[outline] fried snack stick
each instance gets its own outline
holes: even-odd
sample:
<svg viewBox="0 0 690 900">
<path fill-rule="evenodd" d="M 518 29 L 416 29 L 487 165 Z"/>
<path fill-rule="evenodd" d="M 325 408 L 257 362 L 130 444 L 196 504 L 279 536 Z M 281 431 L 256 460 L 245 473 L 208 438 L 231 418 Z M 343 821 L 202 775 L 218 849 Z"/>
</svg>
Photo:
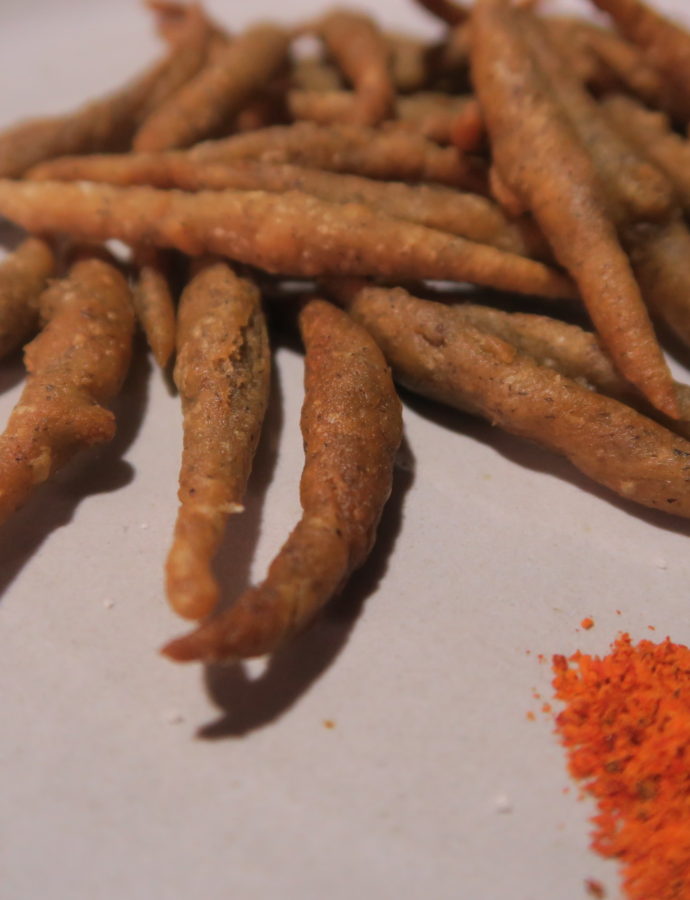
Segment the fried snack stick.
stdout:
<svg viewBox="0 0 690 900">
<path fill-rule="evenodd" d="M 437 18 L 449 25 L 454 26 L 465 22 L 469 15 L 469 11 L 461 5 L 450 0 L 416 0 L 417 4 Z"/>
<path fill-rule="evenodd" d="M 371 333 L 392 366 L 395 379 L 416 393 L 483 417 L 512 434 L 526 438 L 569 459 L 584 474 L 628 500 L 690 518 L 690 443 L 616 400 L 590 390 L 520 352 L 508 342 L 466 323 L 453 307 L 414 298 L 401 289 L 388 290 L 348 283 L 337 286 L 336 295 L 351 315 Z"/>
<path fill-rule="evenodd" d="M 353 126 L 322 126 L 304 122 L 288 126 L 276 126 L 220 140 L 202 143 L 187 152 L 190 157 L 201 162 L 227 162 L 242 159 L 280 163 L 290 163 L 331 171 L 349 173 L 382 180 L 427 181 L 484 193 L 487 189 L 485 163 L 461 154 L 452 147 L 441 147 L 419 135 Z M 80 177 L 84 179 L 112 181 L 117 171 L 117 182 L 123 184 L 146 183 L 157 184 L 156 174 L 168 155 L 135 153 L 136 154 L 92 156 L 88 161 L 68 157 L 38 166 L 30 172 L 30 177 L 43 179 Z"/>
<path fill-rule="evenodd" d="M 347 9 L 337 9 L 327 14 L 316 23 L 314 30 L 322 39 L 331 58 L 341 70 L 354 92 L 350 105 L 343 108 L 341 121 L 368 126 L 372 126 L 389 117 L 393 108 L 395 92 L 390 69 L 390 48 L 388 42 L 376 23 L 370 16 Z"/>
<path fill-rule="evenodd" d="M 387 31 L 385 36 L 389 46 L 390 70 L 395 90 L 400 93 L 405 94 L 423 90 L 428 85 L 430 73 L 428 61 L 429 45 L 418 38 L 409 34 Z"/>
<path fill-rule="evenodd" d="M 381 213 L 451 233 L 513 253 L 545 260 L 549 259 L 549 250 L 542 236 L 528 219 L 512 220 L 506 217 L 499 206 L 481 195 L 461 192 L 437 185 L 410 185 L 400 182 L 383 182 L 356 176 L 300 167 L 243 160 L 223 165 L 201 163 L 187 156 L 170 154 L 164 157 L 155 172 L 156 186 L 195 191 L 206 189 L 220 190 L 229 189 L 279 192 L 297 190 L 334 203 L 362 203 Z M 75 169 L 62 168 L 67 180 L 82 180 L 90 175 L 94 160 L 75 161 Z M 114 174 L 113 182 L 118 183 L 119 172 L 109 173 L 101 166 L 93 173 L 98 181 L 107 182 L 109 174 Z M 56 161 L 54 170 L 61 171 Z"/>
<path fill-rule="evenodd" d="M 144 242 L 172 247 L 192 255 L 213 253 L 263 268 L 268 272 L 299 276 L 330 275 L 371 275 L 382 278 L 468 281 L 503 289 L 542 296 L 572 298 L 575 294 L 570 280 L 542 263 L 432 229 L 379 214 L 360 204 L 332 204 L 294 190 L 278 196 L 264 192 L 221 191 L 192 194 L 143 187 L 120 188 L 88 183 L 20 182 L 0 181 L 0 214 L 32 230 L 44 233 L 64 232 L 78 239 L 101 241 L 116 237 L 134 247 Z"/>
<path fill-rule="evenodd" d="M 134 249 L 133 260 L 136 270 L 136 278 L 133 290 L 133 302 L 136 313 L 150 348 L 159 366 L 164 369 L 167 365 L 175 349 L 175 335 L 176 327 L 174 302 L 168 278 L 167 261 L 164 251 L 148 246 L 141 246 Z"/>
<path fill-rule="evenodd" d="M 506 0 L 480 0 L 473 10 L 472 71 L 491 141 L 495 166 L 501 180 L 535 216 L 558 260 L 574 278 L 596 328 L 620 372 L 647 396 L 652 404 L 672 418 L 678 418 L 678 408 L 672 380 L 654 333 L 626 254 L 620 246 L 604 189 L 594 166 L 556 94 L 535 61 L 522 30 L 529 27 L 529 14 L 512 8 Z"/>
<path fill-rule="evenodd" d="M 333 65 L 318 57 L 303 57 L 294 61 L 290 73 L 290 82 L 292 87 L 299 91 L 337 91 L 343 88 L 343 83 L 339 72 Z"/>
<path fill-rule="evenodd" d="M 0 262 L 0 358 L 19 346 L 37 326 L 39 299 L 48 279 L 55 273 L 56 263 L 53 251 L 49 244 L 38 238 L 29 237 L 13 252 Z"/>
<path fill-rule="evenodd" d="M 40 298 L 41 317 L 46 323 L 42 332 L 24 349 L 28 378 L 20 399 L 10 417 L 6 430 L 0 437 L 0 523 L 27 500 L 34 488 L 44 482 L 81 449 L 111 440 L 116 429 L 113 414 L 102 406 L 118 392 L 129 366 L 134 320 L 130 294 L 125 278 L 110 263 L 94 258 L 76 262 L 67 277 L 48 288 Z"/>
<path fill-rule="evenodd" d="M 139 123 L 155 108 L 198 71 L 205 59 L 207 35 L 202 23 L 192 20 L 189 25 L 187 39 L 176 44 L 163 60 L 116 92 L 88 103 L 72 113 L 25 121 L 0 132 L 0 177 L 17 177 L 41 161 L 62 155 L 122 150 L 126 148 Z"/>
<path fill-rule="evenodd" d="M 258 289 L 250 280 L 237 277 L 225 263 L 210 261 L 200 267 L 181 295 L 178 323 L 178 352 L 174 376 L 181 397 L 184 420 L 184 445 L 180 475 L 179 506 L 174 539 L 166 565 L 167 596 L 172 607 L 182 616 L 195 619 L 206 617 L 216 606 L 220 590 L 210 567 L 229 515 L 243 511 L 242 503 L 267 404 L 270 378 L 270 347 Z"/>
<path fill-rule="evenodd" d="M 667 79 L 674 108 L 681 112 L 684 120 L 690 119 L 690 33 L 638 0 L 592 0 L 597 7 L 611 16 L 620 32 L 630 41 L 642 48 L 647 60 Z"/>
<path fill-rule="evenodd" d="M 284 29 L 270 25 L 258 25 L 248 30 L 233 41 L 166 103 L 162 104 L 143 124 L 133 139 L 133 149 L 140 151 L 153 151 L 187 146 L 207 137 L 225 120 L 236 111 L 274 75 L 285 61 L 288 49 L 288 34 Z"/>
<path fill-rule="evenodd" d="M 343 312 L 319 299 L 308 302 L 300 314 L 300 328 L 305 346 L 305 395 L 301 421 L 305 450 L 305 463 L 300 486 L 302 518 L 270 566 L 265 582 L 245 592 L 231 608 L 200 626 L 195 632 L 170 642 L 162 651 L 175 661 L 226 661 L 271 653 L 297 631 L 302 629 L 343 585 L 351 573 L 364 562 L 373 545 L 382 509 L 391 492 L 394 459 L 402 436 L 401 406 L 383 355 L 369 335 Z"/>
<path fill-rule="evenodd" d="M 604 98 L 600 103 L 616 129 L 627 139 L 638 148 L 667 175 L 671 181 L 684 208 L 690 211 L 690 142 L 673 131 L 667 117 L 662 113 L 650 111 L 631 98 L 618 95 Z"/>
</svg>

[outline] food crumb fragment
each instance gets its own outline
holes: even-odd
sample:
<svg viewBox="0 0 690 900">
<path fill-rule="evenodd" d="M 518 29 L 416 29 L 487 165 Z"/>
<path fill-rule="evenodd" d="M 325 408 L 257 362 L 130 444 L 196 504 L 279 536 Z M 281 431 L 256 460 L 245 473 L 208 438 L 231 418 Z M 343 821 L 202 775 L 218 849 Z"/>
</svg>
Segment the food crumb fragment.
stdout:
<svg viewBox="0 0 690 900">
<path fill-rule="evenodd" d="M 531 721 L 535 721 L 535 715 L 533 711 L 527 711 L 526 716 L 527 720 Z"/>
<path fill-rule="evenodd" d="M 601 883 L 595 879 L 587 878 L 585 881 L 585 887 L 589 896 L 596 898 L 604 898 L 606 895 L 605 889 Z"/>
<path fill-rule="evenodd" d="M 503 814 L 510 814 L 513 810 L 513 805 L 509 798 L 504 794 L 498 794 L 494 800 L 494 809 L 496 813 Z"/>
<path fill-rule="evenodd" d="M 334 729 L 336 724 L 334 720 L 330 719 L 324 719 L 323 722 L 323 726 L 327 729 Z"/>
<path fill-rule="evenodd" d="M 588 630 L 592 629 L 595 623 L 592 617 L 586 617 L 581 620 L 580 624 L 583 629 Z"/>
<path fill-rule="evenodd" d="M 103 608 L 107 609 L 111 609 L 113 608 L 115 604 L 113 600 L 109 598 L 107 598 L 102 601 Z"/>
</svg>

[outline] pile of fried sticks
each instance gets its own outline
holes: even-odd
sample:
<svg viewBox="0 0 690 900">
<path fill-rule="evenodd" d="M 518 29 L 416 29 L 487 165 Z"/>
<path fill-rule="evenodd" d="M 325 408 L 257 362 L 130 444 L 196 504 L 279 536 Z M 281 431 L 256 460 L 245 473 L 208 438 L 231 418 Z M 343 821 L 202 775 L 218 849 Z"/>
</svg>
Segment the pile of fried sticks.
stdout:
<svg viewBox="0 0 690 900">
<path fill-rule="evenodd" d="M 683 132 L 690 119 L 690 34 L 636 0 L 594 0 L 612 18 L 612 29 L 499 0 L 477 0 L 470 10 L 447 0 L 424 0 L 423 5 L 447 25 L 437 43 L 384 31 L 370 16 L 340 8 L 292 28 L 263 23 L 232 34 L 195 5 L 150 2 L 167 55 L 123 88 L 68 114 L 20 123 L 0 134 L 0 213 L 30 233 L 0 267 L 0 354 L 25 343 L 27 382 L 0 441 L 0 522 L 80 449 L 111 439 L 116 424 L 106 406 L 126 376 L 137 318 L 161 368 L 173 363 L 185 421 L 178 516 L 166 570 L 169 601 L 182 616 L 201 621 L 195 630 L 164 648 L 173 660 L 228 660 L 269 653 L 312 618 L 369 554 L 391 485 L 394 460 L 402 434 L 401 405 L 393 383 L 474 414 L 565 456 L 585 474 L 629 500 L 690 517 L 690 394 L 670 374 L 651 319 L 690 344 L 690 146 Z M 240 512 L 266 408 L 270 381 L 270 345 L 263 304 L 297 277 L 313 286 L 293 302 L 305 351 L 303 515 L 261 582 L 218 613 L 219 590 L 211 568 L 229 515 Z M 541 298 L 554 316 L 518 311 L 503 295 Z M 473 294 L 433 294 L 429 281 L 478 285 Z M 185 276 L 177 303 L 168 268 L 183 261 Z M 132 248 L 129 259 L 115 259 L 104 245 L 115 238 Z M 593 331 L 572 323 L 572 311 L 580 306 Z M 299 53 L 306 35 L 317 50 Z"/>
</svg>

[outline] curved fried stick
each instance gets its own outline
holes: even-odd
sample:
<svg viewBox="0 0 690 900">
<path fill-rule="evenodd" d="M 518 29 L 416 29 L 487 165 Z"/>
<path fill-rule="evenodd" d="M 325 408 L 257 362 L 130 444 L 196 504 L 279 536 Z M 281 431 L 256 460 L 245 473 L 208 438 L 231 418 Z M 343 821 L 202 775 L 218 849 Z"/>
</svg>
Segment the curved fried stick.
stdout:
<svg viewBox="0 0 690 900">
<path fill-rule="evenodd" d="M 115 430 L 114 415 L 102 406 L 117 393 L 126 374 L 130 360 L 134 318 L 129 290 L 125 279 L 112 265 L 100 259 L 86 259 L 75 263 L 67 277 L 48 288 L 40 299 L 41 316 L 47 323 L 42 332 L 24 349 L 28 378 L 20 399 L 10 417 L 6 430 L 0 437 L 0 523 L 27 500 L 34 488 L 45 481 L 80 449 L 111 440 Z"/>
<path fill-rule="evenodd" d="M 175 308 L 168 277 L 166 255 L 156 247 L 142 246 L 134 250 L 134 261 L 136 269 L 136 279 L 133 290 L 133 301 L 136 313 L 150 348 L 161 369 L 166 367 L 175 349 Z"/>
<path fill-rule="evenodd" d="M 403 33 L 387 31 L 385 35 L 389 48 L 391 77 L 396 90 L 404 94 L 422 90 L 428 85 L 430 72 L 428 61 L 429 45 L 415 36 Z"/>
<path fill-rule="evenodd" d="M 52 248 L 43 240 L 31 237 L 24 240 L 20 246 L 0 263 L 0 358 L 21 344 L 38 325 L 39 311 L 39 297 L 46 286 L 47 280 L 55 273 L 56 261 Z"/>
<path fill-rule="evenodd" d="M 305 449 L 305 464 L 300 486 L 303 516 L 270 566 L 265 582 L 245 592 L 232 607 L 193 632 L 168 644 L 163 652 L 176 661 L 222 661 L 271 653 L 296 631 L 304 627 L 342 586 L 353 570 L 362 564 L 372 548 L 383 506 L 390 495 L 394 460 L 402 435 L 401 407 L 386 362 L 372 338 L 343 312 L 321 300 L 312 300 L 300 312 L 300 327 L 305 346 L 305 394 L 301 423 Z"/>
<path fill-rule="evenodd" d="M 593 0 L 596 6 L 611 16 L 620 32 L 630 41 L 642 48 L 649 62 L 668 79 L 669 85 L 674 91 L 674 107 L 682 111 L 686 122 L 690 117 L 690 33 L 680 26 L 655 11 L 639 0 Z"/>
<path fill-rule="evenodd" d="M 238 278 L 224 262 L 210 262 L 201 267 L 183 291 L 179 309 L 178 352 L 174 376 L 181 397 L 184 419 L 184 446 L 180 473 L 179 506 L 174 539 L 166 565 L 167 592 L 171 607 L 187 618 L 203 618 L 214 610 L 220 592 L 210 567 L 229 515 L 243 510 L 242 503 L 268 400 L 270 373 L 270 353 L 267 330 L 258 289 L 249 280 Z"/>
<path fill-rule="evenodd" d="M 185 156 L 168 154 L 155 169 L 156 187 L 178 187 L 185 190 L 215 189 L 262 190 L 274 192 L 298 190 L 331 202 L 342 203 L 352 202 L 363 203 L 382 213 L 461 236 L 480 243 L 486 243 L 509 252 L 545 260 L 549 258 L 548 246 L 534 225 L 529 220 L 509 220 L 495 203 L 481 195 L 461 192 L 437 185 L 410 185 L 400 182 L 378 181 L 357 176 L 287 165 L 242 160 L 225 164 L 208 164 Z M 66 159 L 61 167 L 57 163 L 48 170 L 64 176 L 65 180 L 82 180 L 94 174 L 99 182 L 119 184 L 132 181 L 127 175 L 123 178 L 117 163 L 109 173 L 102 161 Z"/>
<path fill-rule="evenodd" d="M 21 122 L 0 133 L 0 177 L 15 177 L 44 160 L 68 154 L 114 151 L 125 149 L 138 126 L 150 112 L 199 71 L 205 59 L 207 34 L 202 24 L 194 20 L 189 26 L 187 39 L 179 42 L 172 48 L 167 57 L 119 90 L 102 98 L 92 101 L 71 113 Z"/>
<path fill-rule="evenodd" d="M 31 230 L 49 233 L 62 231 L 80 239 L 100 241 L 116 237 L 133 246 L 146 242 L 173 247 L 193 255 L 215 253 L 277 273 L 296 275 L 372 275 L 383 278 L 469 281 L 504 289 L 543 296 L 572 297 L 575 293 L 569 280 L 544 264 L 419 225 L 375 213 L 361 204 L 333 204 L 293 190 L 280 195 L 256 191 L 246 192 L 228 191 L 191 194 L 143 187 L 120 188 L 88 183 L 20 182 L 0 181 L 0 213 Z"/>
<path fill-rule="evenodd" d="M 317 56 L 315 57 L 304 57 L 296 59 L 291 66 L 290 75 L 290 84 L 294 89 L 304 91 L 337 91 L 343 88 L 343 84 L 339 71 L 331 64 Z"/>
<path fill-rule="evenodd" d="M 414 298 L 401 289 L 387 290 L 355 284 L 339 285 L 336 292 L 352 316 L 372 334 L 392 366 L 395 378 L 410 389 L 430 398 L 482 416 L 512 434 L 529 439 L 568 458 L 581 472 L 627 499 L 674 514 L 690 517 L 690 443 L 616 400 L 591 391 L 519 351 L 507 341 L 469 325 L 453 307 Z"/>
<path fill-rule="evenodd" d="M 675 419 L 679 417 L 673 382 L 655 336 L 627 257 L 619 244 L 605 192 L 592 162 L 549 83 L 535 61 L 521 29 L 529 14 L 515 9 L 505 0 L 479 0 L 473 11 L 472 67 L 474 80 L 491 139 L 495 165 L 503 181 L 533 213 L 559 261 L 574 277 L 597 330 L 620 371 L 647 396 L 652 404 Z"/>
<path fill-rule="evenodd" d="M 201 72 L 150 116 L 135 135 L 133 145 L 136 150 L 149 151 L 188 146 L 212 134 L 215 128 L 236 111 L 274 75 L 285 61 L 288 48 L 288 34 L 284 29 L 270 25 L 260 25 L 252 28 L 229 44 Z"/>
<path fill-rule="evenodd" d="M 371 17 L 350 10 L 340 9 L 329 13 L 316 23 L 315 30 L 323 40 L 332 58 L 341 69 L 355 92 L 351 103 L 341 111 L 341 121 L 364 125 L 375 125 L 392 113 L 395 92 L 390 71 L 390 51 L 388 42 Z"/>
<path fill-rule="evenodd" d="M 277 163 L 289 163 L 331 171 L 355 174 L 382 180 L 425 181 L 486 193 L 486 167 L 484 163 L 459 153 L 455 148 L 441 147 L 418 134 L 350 126 L 320 126 L 306 121 L 289 126 L 277 126 L 200 144 L 185 154 L 200 162 L 230 162 L 244 159 Z M 122 184 L 148 183 L 158 186 L 157 174 L 170 160 L 181 156 L 177 154 L 136 154 L 92 156 L 87 159 L 68 157 L 43 164 L 31 170 L 29 177 L 43 180 L 59 178 L 117 181 Z"/>
</svg>

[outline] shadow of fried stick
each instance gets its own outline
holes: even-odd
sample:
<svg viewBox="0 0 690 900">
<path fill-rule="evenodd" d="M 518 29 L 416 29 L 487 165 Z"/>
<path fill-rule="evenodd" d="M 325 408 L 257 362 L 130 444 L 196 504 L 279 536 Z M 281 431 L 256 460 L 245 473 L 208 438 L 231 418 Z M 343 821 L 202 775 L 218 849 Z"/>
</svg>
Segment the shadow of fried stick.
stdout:
<svg viewBox="0 0 690 900">
<path fill-rule="evenodd" d="M 117 490 L 132 481 L 134 470 L 122 457 L 137 435 L 147 406 L 149 377 L 151 366 L 142 344 L 138 341 L 131 367 L 122 392 L 111 405 L 117 421 L 117 431 L 114 440 L 103 447 L 82 453 L 49 482 L 39 488 L 26 505 L 8 520 L 0 529 L 0 598 L 12 583 L 25 564 L 36 552 L 52 531 L 69 523 L 80 501 L 88 496 Z"/>
<path fill-rule="evenodd" d="M 269 724 L 293 706 L 333 662 L 345 645 L 368 597 L 375 591 L 384 575 L 402 523 L 404 498 L 414 479 L 411 452 L 404 440 L 399 457 L 402 462 L 395 468 L 392 494 L 384 509 L 375 546 L 367 561 L 349 580 L 342 594 L 328 605 L 324 612 L 314 624 L 270 657 L 266 670 L 260 677 L 252 680 L 243 666 L 208 666 L 205 670 L 206 687 L 210 697 L 223 713 L 222 717 L 200 728 L 197 734 L 202 739 L 236 738 Z"/>
</svg>

